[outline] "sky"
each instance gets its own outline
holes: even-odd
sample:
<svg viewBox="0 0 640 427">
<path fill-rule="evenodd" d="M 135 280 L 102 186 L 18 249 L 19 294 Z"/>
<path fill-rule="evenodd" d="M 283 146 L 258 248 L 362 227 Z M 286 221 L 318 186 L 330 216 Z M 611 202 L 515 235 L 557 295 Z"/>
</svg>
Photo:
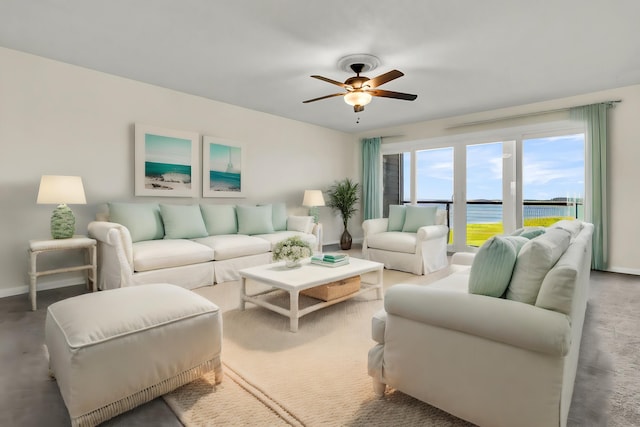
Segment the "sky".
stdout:
<svg viewBox="0 0 640 427">
<path fill-rule="evenodd" d="M 170 164 L 187 165 L 191 165 L 191 152 L 192 144 L 191 140 L 157 135 L 145 133 L 145 161 L 149 162 Z"/>
<path fill-rule="evenodd" d="M 523 196 L 525 200 L 548 200 L 558 197 L 584 197 L 584 134 L 563 136 L 523 140 Z M 467 200 L 479 199 L 502 200 L 502 143 L 496 143 L 472 145 L 467 146 Z M 450 200 L 453 192 L 453 148 L 443 148 L 417 152 L 418 200 L 432 199 L 441 200 Z M 410 200 L 410 192 L 409 153 L 405 153 L 404 200 Z"/>
</svg>

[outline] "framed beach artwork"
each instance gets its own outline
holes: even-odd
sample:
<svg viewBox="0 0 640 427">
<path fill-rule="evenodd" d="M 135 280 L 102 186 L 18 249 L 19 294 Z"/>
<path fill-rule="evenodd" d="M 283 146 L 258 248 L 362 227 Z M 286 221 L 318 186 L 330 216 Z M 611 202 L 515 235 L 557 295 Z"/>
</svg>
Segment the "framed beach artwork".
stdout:
<svg viewBox="0 0 640 427">
<path fill-rule="evenodd" d="M 197 183 L 199 178 L 199 148 L 198 143 L 199 135 L 192 132 L 166 129 L 142 124 L 135 124 L 135 196 L 191 197 L 198 197 Z"/>
<path fill-rule="evenodd" d="M 244 147 L 240 144 L 226 140 L 207 136 L 203 136 L 202 146 L 203 190 L 203 197 L 234 197 L 236 198 L 245 197 L 245 189 L 243 179 L 245 173 L 243 169 L 244 163 Z"/>
</svg>

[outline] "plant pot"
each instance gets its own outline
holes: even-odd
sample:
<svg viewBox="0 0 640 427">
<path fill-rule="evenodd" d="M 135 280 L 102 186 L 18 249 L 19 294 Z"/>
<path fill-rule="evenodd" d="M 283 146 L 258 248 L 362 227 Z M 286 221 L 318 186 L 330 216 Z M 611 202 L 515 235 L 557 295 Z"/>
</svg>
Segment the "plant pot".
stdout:
<svg viewBox="0 0 640 427">
<path fill-rule="evenodd" d="M 346 228 L 345 229 L 341 236 L 340 241 L 340 246 L 342 250 L 347 250 L 351 249 L 352 243 L 352 237 Z"/>
</svg>

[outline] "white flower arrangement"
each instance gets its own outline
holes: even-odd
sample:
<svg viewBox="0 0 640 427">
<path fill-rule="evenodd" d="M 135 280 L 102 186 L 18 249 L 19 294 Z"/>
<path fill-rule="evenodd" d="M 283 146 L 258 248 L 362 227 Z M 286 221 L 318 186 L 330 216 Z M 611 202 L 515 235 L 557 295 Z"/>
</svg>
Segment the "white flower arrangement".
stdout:
<svg viewBox="0 0 640 427">
<path fill-rule="evenodd" d="M 297 236 L 293 236 L 279 242 L 275 246 L 273 250 L 273 260 L 276 261 L 284 260 L 293 261 L 297 261 L 303 258 L 310 257 L 312 256 L 312 250 L 309 244 Z"/>
</svg>

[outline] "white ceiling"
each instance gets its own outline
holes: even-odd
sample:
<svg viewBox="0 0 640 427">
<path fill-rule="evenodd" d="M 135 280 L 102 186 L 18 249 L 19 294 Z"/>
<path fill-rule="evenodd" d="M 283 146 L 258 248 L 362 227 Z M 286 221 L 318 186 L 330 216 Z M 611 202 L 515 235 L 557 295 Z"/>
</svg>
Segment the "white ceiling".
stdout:
<svg viewBox="0 0 640 427">
<path fill-rule="evenodd" d="M 1 46 L 268 113 L 347 132 L 359 132 L 377 128 L 541 101 L 640 83 L 640 0 L 371 0 L 367 1 L 243 0 L 0 0 L 0 42 Z M 380 88 L 417 94 L 417 100 L 412 102 L 377 97 L 358 115 L 338 97 L 307 104 L 301 101 L 341 91 L 339 87 L 308 77 L 314 73 L 342 82 L 351 75 L 337 68 L 339 58 L 356 52 L 376 55 L 381 61 L 380 68 L 365 74 L 370 78 L 395 68 L 406 74 Z"/>
</svg>

